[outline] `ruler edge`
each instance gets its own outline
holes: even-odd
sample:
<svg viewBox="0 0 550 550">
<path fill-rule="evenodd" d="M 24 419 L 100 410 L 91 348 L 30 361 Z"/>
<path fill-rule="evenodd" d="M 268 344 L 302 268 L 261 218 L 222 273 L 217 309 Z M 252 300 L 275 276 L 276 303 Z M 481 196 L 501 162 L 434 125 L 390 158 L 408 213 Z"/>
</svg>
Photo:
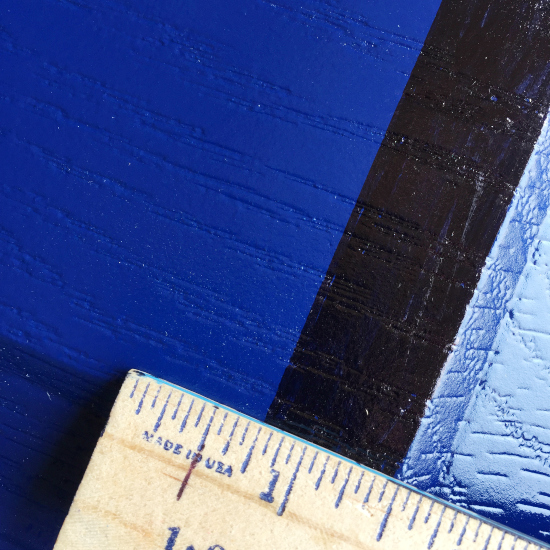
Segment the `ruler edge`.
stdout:
<svg viewBox="0 0 550 550">
<path fill-rule="evenodd" d="M 126 375 L 112 407 L 104 429 L 106 429 L 116 402 L 121 395 L 120 391 L 128 379 L 132 376 L 150 379 L 160 385 L 165 385 L 199 399 L 213 406 L 234 414 L 268 429 L 325 453 L 354 467 L 379 477 L 438 503 L 443 506 L 451 509 L 522 539 L 541 548 L 546 548 L 550 550 L 550 545 L 533 537 L 499 523 L 493 520 L 449 502 L 381 472 L 352 460 L 346 457 L 280 429 L 232 408 L 186 388 L 137 369 L 130 369 Z M 70 512 L 70 509 L 66 516 L 66 520 Z"/>
</svg>

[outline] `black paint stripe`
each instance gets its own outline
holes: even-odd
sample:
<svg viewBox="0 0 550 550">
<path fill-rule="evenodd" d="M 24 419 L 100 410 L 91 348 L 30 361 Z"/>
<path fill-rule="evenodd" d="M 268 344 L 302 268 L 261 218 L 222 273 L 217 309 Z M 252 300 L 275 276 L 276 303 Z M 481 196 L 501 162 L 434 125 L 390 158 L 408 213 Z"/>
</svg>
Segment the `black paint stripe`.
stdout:
<svg viewBox="0 0 550 550">
<path fill-rule="evenodd" d="M 550 43 L 547 32 L 548 6 L 536 0 L 444 0 L 439 10 L 329 268 L 267 416 L 268 422 L 366 464 L 392 474 L 407 452 L 482 269 L 548 111 Z"/>
</svg>

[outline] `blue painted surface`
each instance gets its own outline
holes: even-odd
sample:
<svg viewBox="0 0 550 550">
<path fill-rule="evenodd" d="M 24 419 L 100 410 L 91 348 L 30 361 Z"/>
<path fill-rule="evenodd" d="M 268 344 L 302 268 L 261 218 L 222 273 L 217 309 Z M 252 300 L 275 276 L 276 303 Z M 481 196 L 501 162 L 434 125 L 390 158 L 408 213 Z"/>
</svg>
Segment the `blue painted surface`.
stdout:
<svg viewBox="0 0 550 550">
<path fill-rule="evenodd" d="M 550 199 L 548 193 L 550 182 L 550 127 L 547 119 L 486 264 L 455 341 L 454 349 L 446 364 L 415 439 L 398 476 L 408 483 L 550 543 L 550 439 L 549 434 L 550 366 L 550 276 Z"/>
<path fill-rule="evenodd" d="M 2 167 L 0 213 L 0 440 L 0 548 L 51 548 L 124 371 L 136 367 L 211 397 L 256 417 L 263 418 L 330 260 L 439 4 L 438 0 L 396 0 L 368 2 L 237 2 L 52 1 L 5 0 L 0 7 L 0 163 Z"/>
</svg>

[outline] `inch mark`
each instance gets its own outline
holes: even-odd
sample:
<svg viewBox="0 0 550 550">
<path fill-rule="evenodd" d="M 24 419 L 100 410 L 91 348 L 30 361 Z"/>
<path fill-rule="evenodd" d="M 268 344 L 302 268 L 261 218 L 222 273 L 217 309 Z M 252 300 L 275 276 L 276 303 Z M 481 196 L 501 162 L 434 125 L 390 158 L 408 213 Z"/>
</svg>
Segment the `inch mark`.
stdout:
<svg viewBox="0 0 550 550">
<path fill-rule="evenodd" d="M 325 473 L 328 462 L 330 457 L 328 455 L 320 473 L 320 475 L 315 485 L 315 489 L 316 491 L 318 490 L 321 483 L 323 477 Z"/>
<path fill-rule="evenodd" d="M 273 432 L 270 432 L 270 433 L 264 447 L 262 451 L 262 456 L 266 454 L 268 447 L 270 441 L 273 435 Z"/>
<path fill-rule="evenodd" d="M 274 499 L 273 494 L 275 487 L 280 475 L 280 472 L 273 469 L 271 469 L 272 478 L 268 486 L 268 491 L 260 493 L 259 497 L 266 502 L 273 503 Z"/>
<path fill-rule="evenodd" d="M 283 498 L 283 500 L 277 512 L 277 515 L 281 516 L 284 512 L 288 502 L 289 498 L 300 468 L 302 462 L 307 448 L 307 446 L 304 446 L 300 457 L 295 470 L 292 476 Z"/>
<path fill-rule="evenodd" d="M 194 426 L 197 428 L 202 418 L 202 416 L 206 406 L 206 403 L 203 403 L 203 405 L 199 413 Z"/>
<path fill-rule="evenodd" d="M 129 397 L 132 398 L 133 398 L 137 387 L 139 382 L 139 379 L 137 379 L 133 387 L 133 388 Z"/>
<path fill-rule="evenodd" d="M 420 496 L 408 526 L 408 530 L 412 530 L 418 512 L 424 496 Z"/>
<path fill-rule="evenodd" d="M 144 401 L 145 398 L 147 394 L 148 390 L 150 386 L 150 382 L 148 382 L 143 394 L 141 398 L 137 408 L 135 414 L 138 415 L 140 414 Z"/>
<path fill-rule="evenodd" d="M 231 431 L 227 441 L 224 446 L 222 450 L 222 455 L 226 454 L 228 450 L 233 436 L 239 421 L 239 417 L 237 417 Z"/>
<path fill-rule="evenodd" d="M 218 430 L 217 433 L 218 437 L 220 435 L 225 423 L 226 419 L 228 415 L 228 412 L 225 412 L 225 413 L 222 420 Z"/>
<path fill-rule="evenodd" d="M 184 395 L 182 393 L 174 411 L 171 418 L 173 420 L 175 420 L 176 417 L 180 407 Z"/>
<path fill-rule="evenodd" d="M 383 517 L 376 539 L 378 541 L 380 541 L 383 535 L 387 522 L 392 510 L 393 504 L 395 500 L 397 494 L 400 488 L 401 487 L 397 486 L 395 491 Z"/>
<path fill-rule="evenodd" d="M 154 427 L 153 432 L 157 432 L 161 424 L 161 422 L 163 418 L 168 404 L 171 396 L 172 392 L 170 392 L 164 404 L 160 414 Z"/>
<path fill-rule="evenodd" d="M 370 496 L 376 477 L 374 475 L 373 478 L 365 496 L 364 500 L 362 504 L 362 508 L 364 509 L 366 504 L 368 503 Z"/>
<path fill-rule="evenodd" d="M 239 443 L 239 444 L 241 447 L 244 443 L 250 424 L 250 420 L 245 427 L 245 428 L 243 432 L 242 437 Z"/>
<path fill-rule="evenodd" d="M 336 510 L 339 506 L 341 502 L 351 474 L 353 468 L 354 467 L 350 466 L 346 477 L 338 495 L 337 499 L 335 503 Z"/>
<path fill-rule="evenodd" d="M 332 478 L 331 480 L 331 484 L 334 484 L 338 474 L 339 468 L 341 464 L 341 461 L 338 461 L 337 465 Z"/>
<path fill-rule="evenodd" d="M 152 410 L 155 407 L 157 400 L 158 397 L 162 388 L 160 385 L 156 393 L 152 403 L 151 408 Z"/>
<path fill-rule="evenodd" d="M 275 465 L 278 457 L 279 451 L 282 445 L 284 438 L 284 436 L 282 436 L 280 441 L 276 449 L 270 465 L 271 469 Z"/>
<path fill-rule="evenodd" d="M 261 431 L 262 427 L 260 426 L 258 429 L 257 433 L 253 442 L 251 446 L 241 467 L 241 473 L 244 474 L 247 468 L 251 458 L 252 454 L 257 442 L 259 435 Z"/>
<path fill-rule="evenodd" d="M 179 431 L 180 433 L 185 429 L 187 422 L 188 419 L 194 404 L 194 400 L 193 398 L 186 413 L 184 417 L 181 425 Z"/>
<path fill-rule="evenodd" d="M 447 507 L 443 506 L 441 513 L 435 528 L 432 534 L 427 547 L 430 550 L 432 547 L 438 534 L 439 529 L 441 524 L 444 513 Z"/>
</svg>

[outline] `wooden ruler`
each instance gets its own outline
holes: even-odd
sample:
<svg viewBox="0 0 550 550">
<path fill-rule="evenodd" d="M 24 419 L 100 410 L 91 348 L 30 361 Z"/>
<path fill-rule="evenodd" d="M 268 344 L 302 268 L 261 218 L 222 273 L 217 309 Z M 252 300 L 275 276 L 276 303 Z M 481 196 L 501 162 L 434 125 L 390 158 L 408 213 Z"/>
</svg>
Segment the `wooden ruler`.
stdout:
<svg viewBox="0 0 550 550">
<path fill-rule="evenodd" d="M 378 473 L 171 384 L 136 371 L 129 371 L 55 545 L 55 550 L 222 550 L 357 549 L 449 549 L 518 550 L 542 548 L 541 544 Z"/>
</svg>

